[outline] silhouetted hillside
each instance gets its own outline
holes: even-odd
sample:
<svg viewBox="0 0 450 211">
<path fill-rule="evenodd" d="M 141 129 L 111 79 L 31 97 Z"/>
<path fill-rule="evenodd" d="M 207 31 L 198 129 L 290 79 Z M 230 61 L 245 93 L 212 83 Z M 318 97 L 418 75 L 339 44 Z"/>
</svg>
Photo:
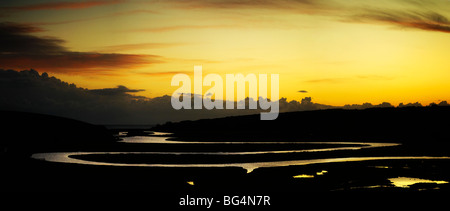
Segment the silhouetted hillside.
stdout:
<svg viewBox="0 0 450 211">
<path fill-rule="evenodd" d="M 0 115 L 3 123 L 1 127 L 2 135 L 1 143 L 2 153 L 24 153 L 40 151 L 50 151 L 53 149 L 63 149 L 67 147 L 71 147 L 86 146 L 110 142 L 114 140 L 109 131 L 102 126 L 98 126 L 75 120 L 61 117 L 32 113 L 9 111 L 0 111 Z"/>
<path fill-rule="evenodd" d="M 221 139 L 226 141 L 256 139 L 263 141 L 379 141 L 411 142 L 422 141 L 428 142 L 441 141 L 450 141 L 448 130 L 450 113 L 450 106 L 430 106 L 425 107 L 381 108 L 373 108 L 361 110 L 353 110 L 335 109 L 297 112 L 281 113 L 277 119 L 272 121 L 261 121 L 259 115 L 242 116 L 193 121 L 185 121 L 177 123 L 168 123 L 154 127 L 153 130 L 173 132 L 184 140 L 198 140 L 211 141 Z"/>
</svg>

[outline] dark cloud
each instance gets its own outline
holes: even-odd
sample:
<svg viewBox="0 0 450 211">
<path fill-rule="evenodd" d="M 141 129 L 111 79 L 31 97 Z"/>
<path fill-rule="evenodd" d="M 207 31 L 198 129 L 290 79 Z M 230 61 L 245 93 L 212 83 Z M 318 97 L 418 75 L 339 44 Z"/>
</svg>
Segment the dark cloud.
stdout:
<svg viewBox="0 0 450 211">
<path fill-rule="evenodd" d="M 383 102 L 379 104 L 375 105 L 374 105 L 370 103 L 366 102 L 367 103 L 359 104 L 351 104 L 353 105 L 347 104 L 342 107 L 345 109 L 358 109 L 375 108 L 383 108 L 396 107 L 391 104 L 392 103 L 387 102 Z M 399 107 L 401 107 L 400 105 Z"/>
<path fill-rule="evenodd" d="M 68 50 L 61 45 L 65 42 L 61 39 L 51 38 L 47 37 L 43 38 L 31 35 L 29 34 L 35 32 L 42 31 L 42 29 L 24 24 L 18 24 L 10 22 L 0 23 L 0 55 L 29 54 L 52 54 L 60 52 L 65 52 Z"/>
<path fill-rule="evenodd" d="M 122 85 L 120 85 L 115 88 L 111 88 L 97 89 L 89 90 L 89 92 L 100 95 L 122 95 L 130 93 L 134 93 L 138 92 L 145 91 L 144 89 L 130 89 Z"/>
<path fill-rule="evenodd" d="M 252 0 L 193 0 L 189 1 L 181 0 L 176 0 L 172 1 L 168 1 L 166 2 L 174 6 L 172 7 L 183 9 L 205 9 L 228 10 L 240 10 L 240 12 L 244 12 L 247 10 L 257 9 L 270 10 L 275 10 L 288 11 L 294 13 L 300 14 L 321 15 L 328 15 L 335 14 L 335 15 L 339 13 L 339 5 L 337 5 L 335 1 L 313 0 L 280 0 L 276 1 L 270 0 L 260 0 L 256 1 Z"/>
<path fill-rule="evenodd" d="M 438 104 L 436 105 L 443 106 L 450 106 L 450 104 L 447 103 L 447 101 L 442 101 Z"/>
<path fill-rule="evenodd" d="M 71 51 L 63 46 L 65 40 L 49 37 L 40 37 L 30 34 L 41 29 L 27 25 L 8 22 L 9 23 L 0 23 L 0 59 L 1 68 L 18 68 L 22 69 L 35 68 L 49 72 L 70 73 L 75 72 L 79 74 L 87 73 L 91 74 L 94 73 L 101 74 L 106 71 L 110 74 L 116 68 L 130 68 L 139 67 L 150 64 L 163 62 L 161 57 L 154 55 L 132 54 L 103 53 L 89 52 L 77 52 Z"/>
<path fill-rule="evenodd" d="M 32 67 L 41 69 L 49 72 L 60 73 L 95 74 L 93 73 L 101 74 L 104 72 L 109 73 L 113 72 L 114 68 L 132 68 L 154 63 L 160 63 L 158 56 L 148 55 L 118 54 L 88 53 L 90 52 L 61 52 L 56 54 L 0 54 L 0 61 L 1 67 L 8 68 L 20 68 L 24 69 Z"/>
<path fill-rule="evenodd" d="M 384 9 L 366 9 L 363 13 L 353 16 L 352 20 L 358 22 L 376 23 L 393 25 L 401 27 L 412 28 L 430 31 L 435 31 L 449 33 L 450 31 L 450 23 L 447 17 L 437 12 L 428 10 L 429 11 L 423 11 L 419 10 L 415 11 L 404 11 Z"/>
<path fill-rule="evenodd" d="M 413 103 L 406 103 L 408 104 L 401 103 L 397 106 L 399 107 L 422 107 L 423 105 L 421 103 L 417 102 Z"/>
<path fill-rule="evenodd" d="M 7 32 L 15 34 L 22 33 L 26 33 L 39 32 L 44 31 L 44 30 L 38 27 L 34 27 L 27 24 L 23 24 L 11 22 L 0 22 L 0 31 L 2 34 Z"/>
<path fill-rule="evenodd" d="M 64 2 L 52 2 L 33 4 L 26 5 L 20 6 L 4 7 L 0 8 L 4 10 L 21 11 L 25 11 L 44 10 L 55 10 L 76 9 L 82 9 L 94 7 L 99 6 L 115 4 L 123 2 L 123 0 L 89 0 L 87 1 L 78 1 L 72 2 L 68 1 Z"/>
<path fill-rule="evenodd" d="M 5 110 L 15 110 L 42 113 L 73 118 L 97 124 L 150 124 L 163 123 L 169 121 L 191 120 L 209 118 L 251 114 L 259 114 L 262 110 L 238 109 L 216 109 L 208 110 L 204 109 L 198 110 L 193 109 L 189 110 L 176 110 L 171 107 L 171 96 L 165 96 L 150 98 L 133 95 L 145 90 L 139 89 L 133 89 L 123 86 L 118 86 L 114 88 L 95 89 L 91 90 L 77 87 L 75 84 L 69 84 L 54 77 L 50 77 L 47 73 L 40 74 L 34 70 L 21 71 L 7 70 L 0 70 L 0 109 Z M 300 102 L 294 100 L 288 102 L 286 98 L 280 98 L 280 112 L 330 108 L 329 106 L 313 103 L 310 98 L 306 98 Z M 190 95 L 192 103 L 195 98 L 201 98 L 201 95 Z M 246 103 L 248 109 L 248 104 L 252 99 L 247 98 L 244 102 L 238 103 Z"/>
<path fill-rule="evenodd" d="M 204 109 L 178 110 L 173 109 L 171 105 L 171 96 L 165 95 L 160 97 L 150 98 L 133 95 L 145 90 L 139 89 L 132 89 L 120 85 L 114 88 L 95 89 L 91 90 L 78 87 L 74 84 L 69 84 L 45 73 L 39 74 L 36 70 L 19 71 L 0 69 L 0 110 L 13 110 L 48 114 L 72 118 L 96 124 L 155 124 L 170 121 L 195 120 L 200 119 L 253 114 L 259 114 L 263 110 L 237 109 L 216 109 L 208 110 Z M 373 105 L 369 103 L 349 105 L 338 107 L 315 103 L 311 97 L 305 97 L 299 101 L 289 101 L 285 98 L 279 98 L 279 112 L 287 112 L 335 108 L 354 109 L 361 109 L 375 107 L 394 107 L 389 103 L 385 102 L 377 105 Z M 247 109 L 249 102 L 255 100 L 247 98 L 234 104 L 245 103 Z M 419 102 L 398 106 L 420 106 Z M 202 95 L 190 95 L 192 101 Z M 440 103 L 432 105 L 449 105 L 445 100 Z"/>
</svg>

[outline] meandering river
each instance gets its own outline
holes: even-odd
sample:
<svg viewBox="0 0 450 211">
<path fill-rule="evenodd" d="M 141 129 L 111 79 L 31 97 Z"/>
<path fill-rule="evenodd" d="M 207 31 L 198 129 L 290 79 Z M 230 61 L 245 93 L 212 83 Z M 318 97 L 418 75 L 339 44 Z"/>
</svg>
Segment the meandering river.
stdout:
<svg viewBox="0 0 450 211">
<path fill-rule="evenodd" d="M 292 160 L 254 162 L 218 163 L 163 163 L 119 163 L 94 161 L 82 159 L 82 155 L 174 155 L 217 155 L 221 156 L 238 155 L 276 154 L 285 153 L 298 153 L 319 152 L 345 150 L 358 150 L 370 148 L 385 147 L 391 147 L 401 145 L 397 143 L 383 143 L 361 142 L 195 142 L 173 141 L 168 140 L 167 133 L 156 133 L 150 136 L 123 137 L 122 142 L 130 144 L 136 143 L 159 144 L 238 144 L 246 145 L 251 144 L 269 145 L 278 144 L 293 144 L 297 145 L 308 144 L 324 144 L 343 145 L 339 147 L 308 149 L 279 150 L 271 151 L 252 151 L 230 152 L 62 152 L 40 153 L 32 154 L 32 158 L 46 161 L 89 165 L 110 166 L 152 167 L 239 167 L 245 169 L 249 173 L 258 168 L 265 167 L 276 167 L 293 166 L 315 164 L 325 163 L 348 162 L 366 161 L 375 160 L 388 160 L 411 159 L 450 159 L 450 157 L 445 156 L 441 157 L 427 156 L 406 156 L 352 157 L 331 158 Z"/>
</svg>

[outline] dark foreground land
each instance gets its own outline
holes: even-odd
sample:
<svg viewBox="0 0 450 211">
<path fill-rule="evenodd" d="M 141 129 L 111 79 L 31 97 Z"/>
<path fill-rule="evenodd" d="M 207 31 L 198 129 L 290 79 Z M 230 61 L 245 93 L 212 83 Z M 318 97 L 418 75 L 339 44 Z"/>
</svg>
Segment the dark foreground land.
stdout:
<svg viewBox="0 0 450 211">
<path fill-rule="evenodd" d="M 268 145 L 260 146 L 244 146 L 240 149 L 233 145 L 189 145 L 189 141 L 256 141 L 287 142 L 292 141 L 385 142 L 402 143 L 402 146 L 345 151 L 304 153 L 294 153 L 221 157 L 217 156 L 190 156 L 186 155 L 172 156 L 122 157 L 88 156 L 84 159 L 121 163 L 204 163 L 247 162 L 368 156 L 450 156 L 448 122 L 450 115 L 450 107 L 430 107 L 412 108 L 386 108 L 359 110 L 330 110 L 282 113 L 276 121 L 259 121 L 259 115 L 170 123 L 156 126 L 148 130 L 174 133 L 173 139 L 186 141 L 186 144 L 169 145 L 165 144 L 132 144 L 119 142 L 118 132 L 127 131 L 119 129 L 112 130 L 70 119 L 29 113 L 11 112 L 0 112 L 3 121 L 7 123 L 2 129 L 1 150 L 1 171 L 2 191 L 142 191 L 154 193 L 164 192 L 169 195 L 166 199 L 167 203 L 177 204 L 180 197 L 188 195 L 203 197 L 221 197 L 226 194 L 237 195 L 272 195 L 275 203 L 283 201 L 278 195 L 288 196 L 289 202 L 295 202 L 297 196 L 301 195 L 318 196 L 314 192 L 340 193 L 367 192 L 390 193 L 423 191 L 440 193 L 450 191 L 450 184 L 418 183 L 406 188 L 394 186 L 388 178 L 407 177 L 444 181 L 450 181 L 450 160 L 388 160 L 316 164 L 311 165 L 264 168 L 259 168 L 248 174 L 244 169 L 236 167 L 216 168 L 198 168 L 128 167 L 84 165 L 46 162 L 29 158 L 33 153 L 44 152 L 63 152 L 90 151 L 94 152 L 141 151 L 178 151 L 182 152 L 199 151 L 236 151 L 269 150 Z M 281 150 L 296 147 L 312 148 L 325 146 L 306 145 L 296 146 L 287 144 L 282 146 L 276 145 L 269 149 Z M 134 129 L 127 132 L 129 136 L 135 135 L 142 136 L 149 135 L 143 130 Z M 295 178 L 296 175 L 313 175 L 313 177 Z"/>
<path fill-rule="evenodd" d="M 214 119 L 207 119 L 195 121 L 184 121 L 177 123 L 168 123 L 155 126 L 152 130 L 172 132 L 181 140 L 201 140 L 205 141 L 224 140 L 244 140 L 256 138 L 261 141 L 272 141 L 276 140 L 283 141 L 289 140 L 306 141 L 361 141 L 394 142 L 410 143 L 415 142 L 425 143 L 430 142 L 450 142 L 450 134 L 447 129 L 450 125 L 450 106 L 432 106 L 426 107 L 380 108 L 372 108 L 361 110 L 334 109 L 298 112 L 280 113 L 278 119 L 271 121 L 260 121 L 260 115 L 239 116 Z"/>
</svg>

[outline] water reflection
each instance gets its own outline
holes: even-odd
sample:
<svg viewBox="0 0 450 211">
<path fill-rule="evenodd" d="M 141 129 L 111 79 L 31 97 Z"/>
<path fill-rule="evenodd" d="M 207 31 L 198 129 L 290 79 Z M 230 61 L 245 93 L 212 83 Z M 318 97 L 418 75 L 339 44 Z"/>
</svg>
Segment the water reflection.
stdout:
<svg viewBox="0 0 450 211">
<path fill-rule="evenodd" d="M 449 182 L 447 181 L 431 180 L 418 178 L 404 177 L 398 177 L 396 178 L 390 178 L 388 179 L 394 186 L 404 188 L 408 188 L 412 185 L 419 183 L 429 183 L 444 184 Z"/>
<path fill-rule="evenodd" d="M 313 178 L 316 176 L 314 175 L 321 176 L 328 172 L 329 171 L 323 170 L 319 172 L 314 173 L 316 174 L 315 175 L 303 174 L 293 176 L 293 178 Z"/>
<path fill-rule="evenodd" d="M 292 177 L 294 178 L 314 178 L 314 175 L 300 174 L 302 175 L 296 175 Z"/>
<path fill-rule="evenodd" d="M 348 162 L 380 160 L 418 159 L 450 159 L 450 157 L 441 157 L 419 156 L 395 156 L 373 157 L 357 157 L 335 158 L 318 159 L 298 160 L 276 161 L 254 162 L 235 163 L 203 164 L 197 164 L 193 163 L 187 164 L 164 164 L 142 163 L 120 163 L 104 162 L 84 160 L 72 157 L 78 155 L 95 155 L 102 154 L 106 155 L 135 154 L 173 154 L 177 155 L 184 154 L 191 154 L 193 153 L 170 152 L 56 152 L 52 153 L 37 153 L 32 155 L 32 158 L 52 162 L 57 162 L 92 165 L 113 166 L 145 167 L 239 167 L 245 169 L 249 173 L 258 168 L 279 167 L 294 166 L 327 163 Z"/>
<path fill-rule="evenodd" d="M 324 175 L 324 174 L 329 172 L 325 170 L 324 170 L 321 171 L 316 173 L 316 175 L 320 175 L 318 176 L 323 175 Z"/>
<path fill-rule="evenodd" d="M 161 132 L 146 131 L 143 132 L 152 132 L 154 133 L 150 135 L 157 136 L 168 136 L 173 135 L 173 133 Z"/>
<path fill-rule="evenodd" d="M 369 166 L 371 167 L 381 169 L 390 169 L 393 167 L 387 166 Z"/>
<path fill-rule="evenodd" d="M 290 153 L 315 152 L 335 151 L 340 150 L 358 150 L 367 148 L 384 147 L 389 147 L 401 145 L 398 143 L 380 143 L 358 142 L 211 142 L 179 141 L 167 140 L 171 137 L 145 136 L 135 136 L 133 137 L 126 137 L 118 142 L 125 143 L 134 143 L 163 144 L 202 144 L 206 145 L 209 144 L 213 145 L 218 144 L 248 145 L 253 145 L 257 144 L 261 145 L 282 144 L 292 144 L 296 145 L 307 144 L 315 144 L 342 145 L 342 147 L 334 147 L 314 149 L 281 150 L 265 151 L 257 151 L 235 152 L 203 152 L 199 153 L 195 152 L 182 154 L 191 154 L 214 155 L 244 155 L 267 154 Z"/>
<path fill-rule="evenodd" d="M 367 148 L 396 146 L 400 144 L 396 143 L 379 143 L 357 142 L 193 142 L 173 141 L 167 140 L 167 137 L 159 137 L 169 133 L 159 133 L 155 132 L 156 136 L 143 136 L 127 137 L 121 142 L 128 143 L 142 143 L 165 144 L 270 144 L 329 144 L 342 145 L 342 147 L 337 147 L 313 149 L 288 150 L 266 151 L 238 152 L 65 152 L 37 153 L 32 155 L 32 158 L 52 162 L 58 162 L 80 164 L 91 165 L 114 166 L 149 167 L 239 167 L 244 169 L 249 173 L 258 168 L 294 166 L 304 165 L 326 163 L 351 162 L 377 160 L 419 159 L 449 159 L 449 157 L 408 156 L 393 156 L 371 157 L 353 157 L 333 158 L 298 160 L 271 161 L 257 162 L 225 163 L 204 164 L 192 163 L 185 164 L 175 163 L 171 164 L 149 163 L 120 163 L 93 161 L 81 159 L 83 155 L 131 155 L 135 154 L 154 155 L 220 155 L 224 156 L 229 155 L 249 155 L 262 154 L 318 152 L 344 150 L 357 150 Z M 326 170 L 316 174 L 321 175 L 327 172 Z"/>
</svg>

